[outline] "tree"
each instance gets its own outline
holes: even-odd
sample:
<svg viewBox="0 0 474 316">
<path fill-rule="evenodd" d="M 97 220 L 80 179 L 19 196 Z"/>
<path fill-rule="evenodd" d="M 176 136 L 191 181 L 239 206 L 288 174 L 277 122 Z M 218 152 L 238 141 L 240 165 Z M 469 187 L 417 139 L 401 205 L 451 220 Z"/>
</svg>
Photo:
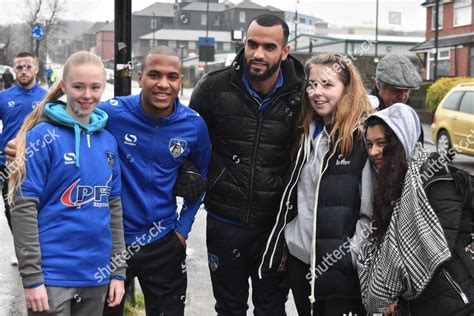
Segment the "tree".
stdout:
<svg viewBox="0 0 474 316">
<path fill-rule="evenodd" d="M 13 27 L 14 26 L 10 24 L 8 25 L 0 25 L 0 42 L 4 43 L 3 50 L 3 56 L 0 56 L 0 59 L 1 63 L 6 64 L 11 64 L 13 58 L 12 55 L 13 55 L 12 50 L 14 41 L 15 31 Z"/>
<path fill-rule="evenodd" d="M 30 49 L 33 53 L 36 42 L 31 36 L 31 30 L 34 25 L 38 23 L 44 24 L 45 32 L 45 38 L 40 43 L 44 48 L 46 45 L 47 37 L 55 32 L 59 31 L 63 26 L 63 21 L 61 18 L 65 12 L 65 0 L 25 0 L 25 5 L 23 6 L 27 9 L 24 14 L 23 19 L 26 24 L 26 29 L 27 35 L 30 40 Z M 42 50 L 46 52 L 46 49 Z"/>
</svg>

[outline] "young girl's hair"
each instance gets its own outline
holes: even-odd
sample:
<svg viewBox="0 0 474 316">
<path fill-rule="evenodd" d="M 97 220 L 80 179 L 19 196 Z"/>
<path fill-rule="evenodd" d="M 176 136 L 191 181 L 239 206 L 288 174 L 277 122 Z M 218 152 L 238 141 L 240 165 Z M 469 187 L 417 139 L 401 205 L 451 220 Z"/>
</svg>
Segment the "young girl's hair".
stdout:
<svg viewBox="0 0 474 316">
<path fill-rule="evenodd" d="M 336 137 L 341 138 L 341 154 L 345 157 L 350 154 L 354 142 L 353 135 L 354 129 L 358 129 L 360 135 L 362 135 L 362 126 L 364 118 L 370 113 L 370 104 L 359 73 L 348 57 L 338 53 L 330 53 L 313 56 L 305 63 L 305 70 L 307 77 L 313 66 L 318 65 L 328 66 L 326 75 L 331 76 L 337 75 L 339 80 L 343 83 L 344 87 L 343 94 L 336 107 L 330 135 L 331 143 L 334 144 Z M 304 133 L 308 135 L 310 126 L 314 119 L 319 118 L 317 113 L 312 107 L 308 98 L 308 94 L 305 92 L 302 99 L 302 109 L 300 122 L 302 122 Z M 305 91 L 308 85 L 307 81 Z"/>
<path fill-rule="evenodd" d="M 67 81 L 69 73 L 73 67 L 88 64 L 95 65 L 103 70 L 103 80 L 105 85 L 105 68 L 100 58 L 92 53 L 85 51 L 80 51 L 71 55 L 64 64 L 62 79 L 57 82 L 49 91 L 39 105 L 26 117 L 24 122 L 15 139 L 17 147 L 16 156 L 13 162 L 8 164 L 8 169 L 11 173 L 8 181 L 9 185 L 8 192 L 8 203 L 12 204 L 14 196 L 20 187 L 24 179 L 26 172 L 25 166 L 26 156 L 26 133 L 37 124 L 43 112 L 45 104 L 57 100 L 64 95 L 61 87 L 64 81 Z"/>
<path fill-rule="evenodd" d="M 377 117 L 369 117 L 365 123 L 365 134 L 368 127 L 381 126 L 384 130 L 384 136 L 386 144 L 383 150 L 383 154 L 384 164 L 378 171 L 374 196 L 374 202 L 373 206 L 374 212 L 373 216 L 376 228 L 375 235 L 378 241 L 382 240 L 388 228 L 393 210 L 394 202 L 400 198 L 403 186 L 404 177 L 408 169 L 408 165 L 404 148 L 402 144 L 398 138 L 386 123 L 381 119 Z"/>
</svg>

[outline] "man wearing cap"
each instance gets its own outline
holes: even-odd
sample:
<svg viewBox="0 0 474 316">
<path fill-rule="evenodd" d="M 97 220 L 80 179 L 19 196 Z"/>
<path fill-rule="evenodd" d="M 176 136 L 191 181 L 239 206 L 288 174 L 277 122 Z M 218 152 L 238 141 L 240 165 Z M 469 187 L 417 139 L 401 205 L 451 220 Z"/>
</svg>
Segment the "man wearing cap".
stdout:
<svg viewBox="0 0 474 316">
<path fill-rule="evenodd" d="M 422 81 L 422 80 L 415 67 L 407 57 L 399 55 L 390 54 L 382 58 L 379 62 L 376 69 L 376 87 L 372 90 L 371 94 L 379 98 L 379 105 L 378 110 L 382 110 L 396 103 L 401 103 L 410 104 L 409 97 L 411 90 L 418 89 Z"/>
<path fill-rule="evenodd" d="M 422 79 L 412 62 L 406 57 L 401 55 L 389 54 L 380 59 L 376 69 L 376 85 L 370 94 L 377 97 L 379 101 L 378 110 L 382 110 L 396 103 L 402 103 L 412 106 L 409 97 L 412 90 L 418 89 L 422 81 Z M 424 137 L 422 129 L 419 141 L 423 142 Z"/>
</svg>

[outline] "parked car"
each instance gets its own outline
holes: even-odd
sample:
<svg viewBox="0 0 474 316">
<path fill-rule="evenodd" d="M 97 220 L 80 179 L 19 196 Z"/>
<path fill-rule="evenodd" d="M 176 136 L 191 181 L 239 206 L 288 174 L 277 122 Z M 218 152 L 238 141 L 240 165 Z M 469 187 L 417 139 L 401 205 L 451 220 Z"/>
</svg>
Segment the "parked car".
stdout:
<svg viewBox="0 0 474 316">
<path fill-rule="evenodd" d="M 435 112 L 432 125 L 431 124 L 433 142 L 435 141 L 438 153 L 445 154 L 452 148 L 455 152 L 464 154 L 474 156 L 474 83 L 461 83 L 451 89 L 438 106 Z"/>
</svg>

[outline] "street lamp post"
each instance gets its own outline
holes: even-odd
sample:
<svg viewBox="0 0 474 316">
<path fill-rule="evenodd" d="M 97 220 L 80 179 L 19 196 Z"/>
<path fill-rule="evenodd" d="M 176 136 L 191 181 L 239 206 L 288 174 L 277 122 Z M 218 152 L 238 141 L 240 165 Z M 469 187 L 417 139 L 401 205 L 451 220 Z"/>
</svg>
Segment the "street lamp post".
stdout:
<svg viewBox="0 0 474 316">
<path fill-rule="evenodd" d="M 209 0 L 207 0 L 206 3 L 206 42 L 206 53 L 208 57 L 209 55 L 209 16 Z M 206 58 L 205 63 L 205 72 L 207 75 L 208 71 L 208 58 Z"/>
<path fill-rule="evenodd" d="M 297 49 L 297 45 L 298 29 L 297 30 L 299 21 L 298 18 L 298 12 L 297 8 L 299 1 L 300 0 L 296 0 L 295 10 L 294 27 L 295 40 L 294 51 L 298 50 Z"/>
<path fill-rule="evenodd" d="M 376 14 L 375 31 L 375 52 L 374 61 L 377 63 L 379 61 L 378 56 L 378 24 L 379 6 L 379 0 L 376 0 Z"/>
<path fill-rule="evenodd" d="M 435 7 L 436 12 L 435 17 L 435 24 L 434 45 L 434 62 L 433 77 L 433 81 L 436 81 L 438 78 L 438 48 L 439 28 L 439 0 L 436 0 Z"/>
<path fill-rule="evenodd" d="M 152 16 L 153 16 L 151 24 L 153 33 L 152 48 L 156 47 L 155 46 L 155 39 L 156 23 L 155 12 L 152 12 Z"/>
</svg>

